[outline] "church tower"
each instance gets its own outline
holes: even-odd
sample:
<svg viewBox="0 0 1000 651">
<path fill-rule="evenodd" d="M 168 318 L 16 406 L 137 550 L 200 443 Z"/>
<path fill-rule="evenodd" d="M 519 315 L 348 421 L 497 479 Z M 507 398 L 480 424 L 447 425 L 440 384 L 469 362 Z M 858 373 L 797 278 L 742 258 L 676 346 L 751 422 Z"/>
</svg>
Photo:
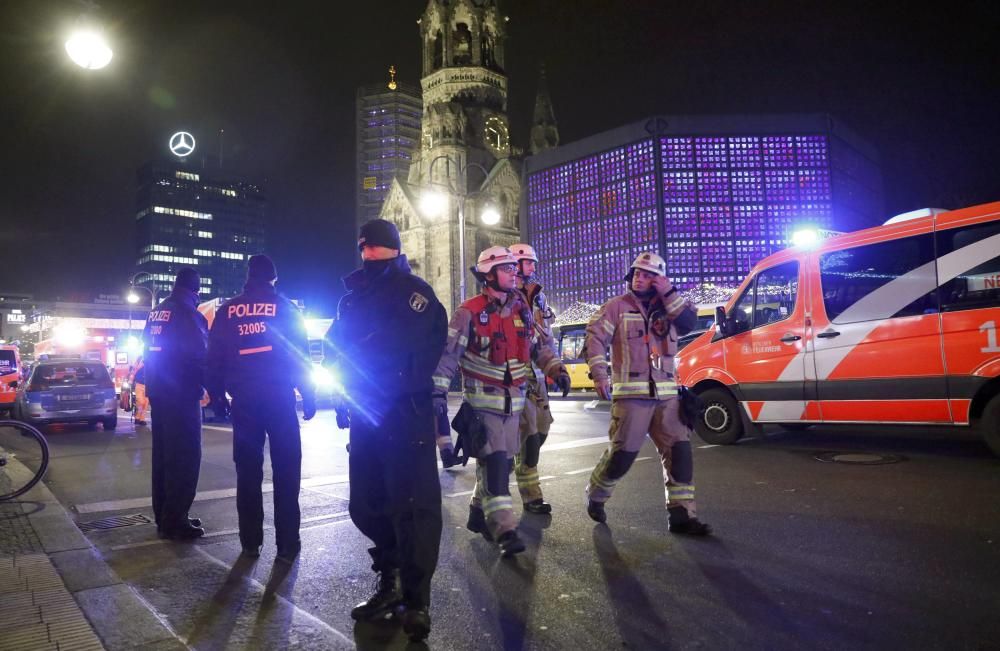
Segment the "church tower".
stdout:
<svg viewBox="0 0 1000 651">
<path fill-rule="evenodd" d="M 479 251 L 496 244 L 509 245 L 519 241 L 520 163 L 513 161 L 507 113 L 507 78 L 503 68 L 507 18 L 499 13 L 496 0 L 430 0 L 419 22 L 422 45 L 422 72 L 423 109 L 420 141 L 413 153 L 407 178 L 395 180 L 380 214 L 398 225 L 405 252 L 415 272 L 431 284 L 443 304 L 451 310 L 461 301 L 460 289 L 463 272 L 466 280 L 465 299 L 474 296 L 480 291 L 468 268 L 474 264 Z M 459 208 L 464 208 L 464 260 L 460 260 Z"/>
<path fill-rule="evenodd" d="M 544 150 L 556 147 L 559 143 L 559 135 L 551 99 L 548 90 L 544 63 L 540 68 L 538 85 L 533 115 L 532 125 L 530 135 L 530 154 L 535 155 Z"/>
</svg>

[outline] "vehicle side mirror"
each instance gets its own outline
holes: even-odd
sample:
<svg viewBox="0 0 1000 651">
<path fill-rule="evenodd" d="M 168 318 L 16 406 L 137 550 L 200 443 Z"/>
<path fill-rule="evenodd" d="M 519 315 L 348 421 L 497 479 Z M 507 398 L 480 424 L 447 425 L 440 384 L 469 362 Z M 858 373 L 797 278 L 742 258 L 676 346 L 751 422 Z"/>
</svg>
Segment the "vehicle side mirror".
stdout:
<svg viewBox="0 0 1000 651">
<path fill-rule="evenodd" d="M 730 336 L 735 330 L 733 322 L 727 320 L 727 315 L 723 306 L 717 306 L 715 313 L 715 320 L 719 333 L 724 337 Z"/>
</svg>

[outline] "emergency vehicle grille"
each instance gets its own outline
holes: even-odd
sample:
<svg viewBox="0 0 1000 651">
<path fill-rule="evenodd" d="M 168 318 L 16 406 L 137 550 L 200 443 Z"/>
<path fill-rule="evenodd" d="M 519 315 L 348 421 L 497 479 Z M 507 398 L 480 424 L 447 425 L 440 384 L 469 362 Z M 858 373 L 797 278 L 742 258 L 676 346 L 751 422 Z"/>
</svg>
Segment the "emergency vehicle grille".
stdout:
<svg viewBox="0 0 1000 651">
<path fill-rule="evenodd" d="M 84 523 L 77 523 L 78 528 L 83 532 L 106 530 L 152 523 L 152 520 L 142 514 L 135 514 L 133 515 L 116 516 L 88 522 Z"/>
<path fill-rule="evenodd" d="M 814 458 L 821 462 L 830 463 L 838 463 L 856 465 L 882 465 L 898 463 L 907 459 L 902 455 L 859 452 L 826 451 L 815 454 Z"/>
</svg>

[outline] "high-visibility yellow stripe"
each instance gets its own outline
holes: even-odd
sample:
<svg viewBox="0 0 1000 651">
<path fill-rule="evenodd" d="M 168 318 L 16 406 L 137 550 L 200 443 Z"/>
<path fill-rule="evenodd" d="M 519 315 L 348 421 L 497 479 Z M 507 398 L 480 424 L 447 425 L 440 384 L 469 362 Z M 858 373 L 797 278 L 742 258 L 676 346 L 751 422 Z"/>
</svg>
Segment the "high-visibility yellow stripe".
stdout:
<svg viewBox="0 0 1000 651">
<path fill-rule="evenodd" d="M 495 512 L 502 510 L 512 510 L 513 506 L 512 498 L 509 496 L 497 496 L 493 497 L 486 497 L 483 501 L 483 510 L 485 515 L 488 516 Z"/>
<path fill-rule="evenodd" d="M 459 343 L 462 347 L 467 347 L 468 343 L 468 337 L 465 335 L 461 335 L 457 338 Z"/>
<path fill-rule="evenodd" d="M 602 321 L 602 326 L 606 332 L 610 335 L 614 334 L 615 328 L 614 324 L 609 321 L 606 320 Z"/>
<path fill-rule="evenodd" d="M 450 386 L 450 380 L 446 378 L 439 376 L 433 376 L 433 382 L 436 388 L 447 390 Z"/>
<path fill-rule="evenodd" d="M 649 382 L 622 382 L 620 383 L 613 383 L 612 390 L 612 396 L 638 395 L 649 396 Z M 676 395 L 677 391 L 677 384 L 671 381 L 663 381 L 655 383 L 657 397 Z"/>
<path fill-rule="evenodd" d="M 588 366 L 592 366 L 600 364 L 607 365 L 607 359 L 602 355 L 598 355 L 590 358 L 587 361 Z"/>
<path fill-rule="evenodd" d="M 692 485 L 685 485 L 681 486 L 667 486 L 668 496 L 671 501 L 678 501 L 695 500 L 695 487 Z"/>
<path fill-rule="evenodd" d="M 240 355 L 246 355 L 255 354 L 272 351 L 272 346 L 271 345 L 259 347 L 254 348 L 240 349 L 239 352 Z"/>
</svg>

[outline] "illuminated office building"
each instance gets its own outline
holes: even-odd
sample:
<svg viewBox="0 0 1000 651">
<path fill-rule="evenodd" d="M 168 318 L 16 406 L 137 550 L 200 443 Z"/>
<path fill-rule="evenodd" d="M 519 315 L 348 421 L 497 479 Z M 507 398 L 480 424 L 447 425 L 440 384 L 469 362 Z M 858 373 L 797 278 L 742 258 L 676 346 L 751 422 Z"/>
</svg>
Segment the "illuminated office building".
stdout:
<svg viewBox="0 0 1000 651">
<path fill-rule="evenodd" d="M 669 275 L 682 290 L 706 283 L 735 287 L 755 263 L 772 252 L 788 247 L 792 231 L 803 226 L 845 231 L 874 225 L 883 222 L 881 177 L 874 148 L 828 115 L 765 115 L 757 116 L 658 116 L 533 155 L 525 161 L 524 174 L 527 190 L 521 197 L 526 236 L 541 256 L 540 274 L 551 303 L 561 309 L 577 301 L 600 303 L 625 289 L 622 279 L 632 259 L 642 250 L 660 251 L 667 261 Z"/>
<path fill-rule="evenodd" d="M 246 278 L 246 261 L 251 255 L 265 252 L 265 198 L 259 185 L 225 172 L 217 165 L 193 165 L 181 160 L 165 160 L 148 163 L 139 169 L 136 208 L 136 272 L 147 272 L 137 278 L 137 284 L 155 289 L 161 297 L 170 290 L 177 271 L 186 265 L 199 270 L 202 283 L 201 300 L 232 297 L 241 291 Z"/>
<path fill-rule="evenodd" d="M 412 151 L 420 139 L 422 105 L 421 92 L 418 87 L 396 82 L 393 69 L 393 78 L 389 85 L 385 83 L 363 87 L 358 90 L 356 101 L 357 126 L 356 131 L 356 226 L 378 217 L 392 181 L 397 176 L 406 177 L 410 166 Z"/>
</svg>

